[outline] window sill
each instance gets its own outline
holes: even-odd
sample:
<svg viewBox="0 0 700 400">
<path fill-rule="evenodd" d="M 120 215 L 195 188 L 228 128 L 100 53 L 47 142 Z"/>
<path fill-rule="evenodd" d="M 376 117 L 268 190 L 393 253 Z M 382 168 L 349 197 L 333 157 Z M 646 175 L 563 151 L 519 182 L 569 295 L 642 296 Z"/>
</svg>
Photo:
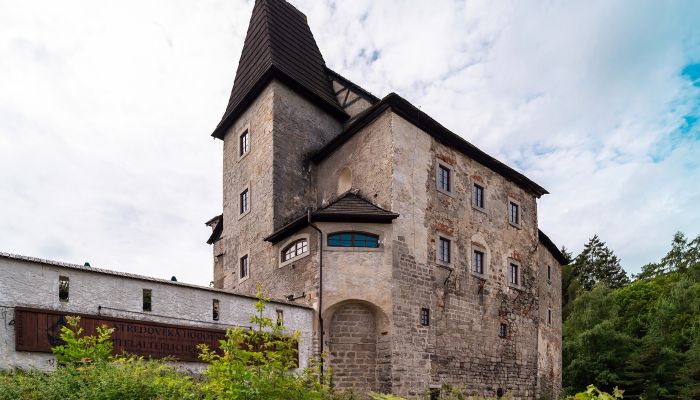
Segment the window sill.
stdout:
<svg viewBox="0 0 700 400">
<path fill-rule="evenodd" d="M 243 154 L 238 156 L 236 161 L 237 163 L 244 159 L 245 157 L 249 155 L 251 151 L 249 150 Z"/>
<path fill-rule="evenodd" d="M 519 285 L 511 283 L 508 283 L 508 288 L 520 291 L 525 291 L 525 290 L 524 286 Z"/>
<path fill-rule="evenodd" d="M 384 248 L 381 244 L 380 247 L 375 248 L 369 247 L 343 247 L 329 246 L 325 244 L 322 250 L 332 252 L 384 252 Z"/>
<path fill-rule="evenodd" d="M 509 221 L 509 224 L 510 226 L 515 228 L 519 230 L 522 230 L 522 225 L 520 224 L 515 224 Z"/>
<path fill-rule="evenodd" d="M 479 207 L 475 205 L 472 204 L 472 209 L 476 210 L 477 211 L 487 215 L 488 214 L 485 208 Z"/>
<path fill-rule="evenodd" d="M 238 215 L 238 220 L 240 220 L 247 215 L 250 214 L 250 207 L 247 211 Z"/>
<path fill-rule="evenodd" d="M 455 193 L 451 191 L 447 191 L 442 189 L 438 187 L 436 187 L 437 192 L 448 196 L 455 199 L 456 195 Z"/>
<path fill-rule="evenodd" d="M 483 274 L 477 272 L 471 271 L 471 275 L 472 275 L 478 278 L 483 280 L 487 280 L 487 277 L 485 273 Z"/>
<path fill-rule="evenodd" d="M 242 278 L 239 278 L 238 281 L 239 284 L 244 282 L 248 280 L 250 277 L 250 275 L 246 276 Z"/>
<path fill-rule="evenodd" d="M 439 261 L 437 263 L 436 261 L 436 266 L 447 270 L 449 271 L 453 271 L 454 269 L 451 264 L 446 263 Z"/>
</svg>

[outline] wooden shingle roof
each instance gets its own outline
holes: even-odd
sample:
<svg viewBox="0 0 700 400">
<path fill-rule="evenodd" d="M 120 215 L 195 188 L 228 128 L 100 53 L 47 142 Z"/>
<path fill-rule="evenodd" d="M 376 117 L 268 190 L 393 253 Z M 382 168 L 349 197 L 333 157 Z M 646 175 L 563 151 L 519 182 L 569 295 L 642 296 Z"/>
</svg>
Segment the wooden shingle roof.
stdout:
<svg viewBox="0 0 700 400">
<path fill-rule="evenodd" d="M 374 204 L 355 193 L 351 192 L 346 192 L 335 199 L 328 204 L 314 211 L 310 211 L 306 214 L 296 218 L 275 231 L 264 240 L 275 244 L 305 227 L 311 222 L 356 222 L 379 223 L 390 223 L 400 215 L 382 208 Z"/>
<path fill-rule="evenodd" d="M 306 16 L 290 4 L 283 0 L 256 0 L 238 66 L 228 105 L 222 119 L 211 136 L 223 139 L 225 132 L 273 78 L 279 80 L 343 122 L 348 116 L 339 105 L 333 92 L 330 80 L 327 74 L 324 60 L 318 48 L 307 22 Z"/>
</svg>

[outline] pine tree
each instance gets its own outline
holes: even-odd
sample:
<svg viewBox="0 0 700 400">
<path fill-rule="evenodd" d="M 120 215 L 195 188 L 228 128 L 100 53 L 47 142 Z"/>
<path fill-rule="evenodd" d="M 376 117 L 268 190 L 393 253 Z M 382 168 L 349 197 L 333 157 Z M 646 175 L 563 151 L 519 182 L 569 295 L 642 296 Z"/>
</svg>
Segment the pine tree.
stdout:
<svg viewBox="0 0 700 400">
<path fill-rule="evenodd" d="M 613 289 L 626 286 L 630 281 L 626 273 L 621 267 L 619 259 L 596 234 L 584 247 L 584 250 L 576 258 L 572 266 L 572 272 L 577 278 L 582 288 L 586 290 L 591 290 L 597 283 L 602 282 L 608 287 Z"/>
</svg>

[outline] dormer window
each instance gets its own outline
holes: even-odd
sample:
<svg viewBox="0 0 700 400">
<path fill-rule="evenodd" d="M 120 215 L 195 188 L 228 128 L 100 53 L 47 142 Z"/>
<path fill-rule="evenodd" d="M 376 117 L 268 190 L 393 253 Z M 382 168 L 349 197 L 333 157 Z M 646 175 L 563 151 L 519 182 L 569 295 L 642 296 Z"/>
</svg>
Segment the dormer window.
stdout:
<svg viewBox="0 0 700 400">
<path fill-rule="evenodd" d="M 289 261 L 307 253 L 308 253 L 309 249 L 308 240 L 304 238 L 293 242 L 283 249 L 281 253 L 282 261 L 283 262 Z"/>
<path fill-rule="evenodd" d="M 335 233 L 329 234 L 327 238 L 327 245 L 330 247 L 354 247 L 375 248 L 379 248 L 379 236 L 367 233 L 359 232 L 339 232 Z"/>
</svg>

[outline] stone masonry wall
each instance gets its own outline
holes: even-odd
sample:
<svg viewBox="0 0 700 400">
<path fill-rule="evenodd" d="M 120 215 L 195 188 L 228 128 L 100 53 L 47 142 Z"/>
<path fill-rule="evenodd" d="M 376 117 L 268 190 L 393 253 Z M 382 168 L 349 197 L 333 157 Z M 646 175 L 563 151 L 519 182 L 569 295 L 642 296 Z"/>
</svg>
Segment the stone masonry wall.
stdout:
<svg viewBox="0 0 700 400">
<path fill-rule="evenodd" d="M 540 244 L 538 251 L 538 292 L 541 305 L 539 315 L 540 322 L 538 333 L 538 397 L 545 399 L 558 399 L 561 393 L 562 365 L 562 322 L 561 289 L 561 266 L 546 248 Z M 548 279 L 547 271 L 549 265 L 552 279 Z M 548 318 L 548 310 L 551 310 L 551 324 Z"/>
<path fill-rule="evenodd" d="M 333 369 L 333 377 L 335 386 L 342 390 L 351 390 L 357 393 L 366 393 L 372 390 L 377 390 L 376 376 L 377 342 L 375 321 L 373 313 L 364 305 L 351 303 L 340 307 L 333 315 L 330 330 L 330 365 Z"/>
<path fill-rule="evenodd" d="M 441 144 L 400 117 L 392 115 L 393 159 L 394 180 L 392 198 L 392 210 L 401 214 L 394 227 L 394 312 L 393 384 L 395 393 L 411 395 L 424 392 L 432 385 L 448 384 L 475 395 L 494 395 L 499 387 L 516 398 L 534 398 L 537 379 L 537 331 L 538 322 L 537 273 L 537 228 L 536 199 L 499 175 L 459 153 Z M 453 195 L 436 191 L 435 177 L 438 159 L 452 168 Z M 453 245 L 452 263 L 446 268 L 436 263 L 436 243 L 438 234 L 450 238 Z M 508 224 L 507 203 L 510 198 L 519 202 L 522 210 L 520 228 Z M 522 273 L 519 287 L 510 287 L 506 280 L 507 265 L 512 260 L 520 264 Z M 475 181 L 486 188 L 484 211 L 472 207 L 471 187 Z M 476 247 L 486 253 L 485 274 L 472 274 L 472 252 Z M 420 307 L 431 308 L 431 323 L 427 328 L 419 325 Z M 499 337 L 499 326 L 503 322 L 507 327 L 506 338 Z"/>
</svg>

